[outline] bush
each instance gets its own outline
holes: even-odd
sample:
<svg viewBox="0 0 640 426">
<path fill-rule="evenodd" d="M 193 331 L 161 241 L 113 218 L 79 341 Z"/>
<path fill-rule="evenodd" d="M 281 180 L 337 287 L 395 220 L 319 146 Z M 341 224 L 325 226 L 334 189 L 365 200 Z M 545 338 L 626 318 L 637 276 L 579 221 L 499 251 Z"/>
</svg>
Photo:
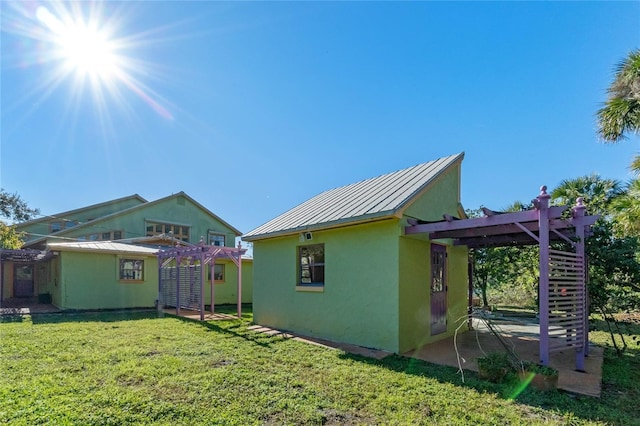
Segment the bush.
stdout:
<svg viewBox="0 0 640 426">
<path fill-rule="evenodd" d="M 479 374 L 479 377 L 496 383 L 501 382 L 512 368 L 508 355 L 502 352 L 492 352 L 483 357 L 477 358 L 477 362 Z"/>
</svg>

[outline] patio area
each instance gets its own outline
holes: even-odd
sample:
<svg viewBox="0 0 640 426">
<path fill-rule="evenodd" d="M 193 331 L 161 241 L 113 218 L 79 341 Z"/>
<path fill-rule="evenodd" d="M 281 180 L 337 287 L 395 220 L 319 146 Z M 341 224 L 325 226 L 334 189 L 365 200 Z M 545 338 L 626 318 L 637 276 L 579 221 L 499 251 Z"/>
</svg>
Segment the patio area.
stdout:
<svg viewBox="0 0 640 426">
<path fill-rule="evenodd" d="M 455 367 L 477 372 L 478 370 L 476 359 L 487 353 L 495 351 L 506 351 L 503 344 L 487 327 L 483 321 L 474 318 L 473 325 L 473 330 L 459 334 L 408 352 L 402 355 L 442 365 Z M 589 354 L 585 360 L 585 372 L 575 371 L 575 351 L 570 348 L 560 351 L 551 353 L 549 365 L 559 371 L 558 389 L 573 393 L 597 397 L 601 396 L 603 350 L 600 346 L 589 345 Z M 532 318 L 493 318 L 493 323 L 499 330 L 504 342 L 523 360 L 531 361 L 536 363 L 540 362 L 539 341 L 539 324 Z"/>
<path fill-rule="evenodd" d="M 39 303 L 38 298 L 10 298 L 0 302 L 0 315 L 26 315 L 44 313 L 53 313 L 60 312 L 60 310 L 51 304 Z"/>
</svg>

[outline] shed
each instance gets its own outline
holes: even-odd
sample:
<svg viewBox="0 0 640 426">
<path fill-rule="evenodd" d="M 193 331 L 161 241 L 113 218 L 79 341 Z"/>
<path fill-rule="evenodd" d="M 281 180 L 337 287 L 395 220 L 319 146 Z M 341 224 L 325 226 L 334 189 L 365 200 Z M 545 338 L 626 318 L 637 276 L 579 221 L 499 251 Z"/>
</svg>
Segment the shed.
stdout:
<svg viewBox="0 0 640 426">
<path fill-rule="evenodd" d="M 254 267 L 253 309 L 255 322 L 261 325 L 330 340 L 401 353 L 452 335 L 459 320 L 466 318 L 468 280 L 467 247 L 454 245 L 448 239 L 433 241 L 422 235 L 404 236 L 405 227 L 416 221 L 440 221 L 443 214 L 455 217 L 465 217 L 460 201 L 460 181 L 463 152 L 323 192 L 260 226 L 243 236 L 243 240 L 253 243 Z"/>
</svg>

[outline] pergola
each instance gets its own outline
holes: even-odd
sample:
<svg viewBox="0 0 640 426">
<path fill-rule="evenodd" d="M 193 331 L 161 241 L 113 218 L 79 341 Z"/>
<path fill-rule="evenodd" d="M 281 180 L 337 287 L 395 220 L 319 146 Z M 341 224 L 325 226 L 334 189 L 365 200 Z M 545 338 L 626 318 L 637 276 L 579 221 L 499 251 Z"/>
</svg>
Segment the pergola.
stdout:
<svg viewBox="0 0 640 426">
<path fill-rule="evenodd" d="M 200 315 L 200 320 L 204 320 L 205 311 L 204 294 L 204 284 L 207 280 L 205 265 L 214 265 L 216 259 L 224 258 L 231 259 L 238 269 L 237 294 L 237 316 L 241 319 L 242 287 L 242 272 L 241 259 L 247 250 L 242 248 L 239 242 L 237 247 L 216 246 L 206 245 L 201 240 L 200 244 L 186 247 L 174 247 L 161 250 L 157 252 L 159 269 L 159 296 L 158 301 L 159 307 L 166 304 L 175 305 L 177 315 L 180 315 L 181 308 L 190 309 L 198 308 Z M 210 284 L 211 292 L 210 308 L 213 315 L 215 308 L 214 274 L 212 269 Z M 175 267 L 170 266 L 175 261 Z"/>
<path fill-rule="evenodd" d="M 4 272 L 5 262 L 20 263 L 24 263 L 28 264 L 47 260 L 53 256 L 53 254 L 47 251 L 43 251 L 31 249 L 8 249 L 0 248 L 0 302 L 4 301 Z"/>
<path fill-rule="evenodd" d="M 484 208 L 485 218 L 457 219 L 446 215 L 444 221 L 429 223 L 416 221 L 405 228 L 405 235 L 426 234 L 430 240 L 452 239 L 454 245 L 463 245 L 471 248 L 522 245 L 539 245 L 539 274 L 540 360 L 543 365 L 549 365 L 549 353 L 570 347 L 576 350 L 576 370 L 584 371 L 584 359 L 588 354 L 588 298 L 586 285 L 587 275 L 585 248 L 585 239 L 598 216 L 585 216 L 586 208 L 582 198 L 578 198 L 577 203 L 572 209 L 569 217 L 562 217 L 568 206 L 549 206 L 549 198 L 544 185 L 538 197 L 533 200 L 534 209 L 517 212 L 495 212 Z M 559 240 L 564 241 L 572 247 L 573 251 L 552 250 L 549 243 Z"/>
</svg>

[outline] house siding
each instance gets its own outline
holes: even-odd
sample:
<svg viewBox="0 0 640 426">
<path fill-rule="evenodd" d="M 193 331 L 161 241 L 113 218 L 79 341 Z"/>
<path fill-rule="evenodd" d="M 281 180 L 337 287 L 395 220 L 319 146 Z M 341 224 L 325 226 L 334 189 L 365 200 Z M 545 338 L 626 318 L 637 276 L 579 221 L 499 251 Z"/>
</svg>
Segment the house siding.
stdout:
<svg viewBox="0 0 640 426">
<path fill-rule="evenodd" d="M 158 275 L 157 260 L 156 256 L 122 255 L 99 253 L 73 252 L 60 252 L 60 296 L 53 296 L 54 304 L 62 309 L 109 309 L 132 308 L 154 308 L 158 293 Z M 121 258 L 139 258 L 144 260 L 143 282 L 122 282 L 118 279 L 119 269 L 119 260 Z"/>
<path fill-rule="evenodd" d="M 225 245 L 234 247 L 236 235 L 223 223 L 215 219 L 183 197 L 169 198 L 163 202 L 147 206 L 143 209 L 127 212 L 101 220 L 93 226 L 89 225 L 80 228 L 76 231 L 70 231 L 64 236 L 70 238 L 104 232 L 108 230 L 125 230 L 124 238 L 142 237 L 146 235 L 146 221 L 161 222 L 170 224 L 174 223 L 189 226 L 190 230 L 189 238 L 191 243 L 198 243 L 201 237 L 206 239 L 209 229 L 225 235 Z"/>
<path fill-rule="evenodd" d="M 457 163 L 439 177 L 426 188 L 421 195 L 404 211 L 404 215 L 428 221 L 438 221 L 443 220 L 443 214 L 448 214 L 454 216 L 458 216 L 458 212 L 460 187 L 460 163 Z"/>
<path fill-rule="evenodd" d="M 452 247 L 449 241 L 437 241 L 447 247 L 447 328 L 446 332 L 431 336 L 431 325 L 430 281 L 431 273 L 431 242 L 425 236 L 400 237 L 400 298 L 400 352 L 405 352 L 452 335 L 460 321 L 464 321 L 468 303 L 468 278 L 467 263 L 468 251 L 466 247 Z M 460 164 L 458 163 L 430 185 L 423 194 L 412 203 L 405 211 L 405 215 L 425 220 L 443 220 L 442 214 L 458 215 L 460 179 Z"/>
<path fill-rule="evenodd" d="M 27 234 L 25 241 L 26 243 L 50 234 L 50 222 L 60 222 L 63 220 L 72 220 L 83 223 L 132 207 L 139 205 L 144 203 L 140 199 L 132 197 L 101 204 L 87 208 L 83 208 L 56 215 L 55 218 L 44 219 L 18 224 L 16 228 L 19 232 L 26 232 Z M 32 233 L 37 235 L 29 235 Z"/>
<path fill-rule="evenodd" d="M 259 324 L 285 330 L 293 330 L 300 334 L 392 351 L 398 351 L 398 253 L 399 221 L 394 219 L 385 221 L 330 230 L 313 232 L 313 240 L 301 243 L 297 235 L 254 242 L 255 285 L 253 289 L 254 295 L 254 321 Z M 323 292 L 297 291 L 297 247 L 309 244 L 325 244 L 325 283 Z"/>
</svg>

